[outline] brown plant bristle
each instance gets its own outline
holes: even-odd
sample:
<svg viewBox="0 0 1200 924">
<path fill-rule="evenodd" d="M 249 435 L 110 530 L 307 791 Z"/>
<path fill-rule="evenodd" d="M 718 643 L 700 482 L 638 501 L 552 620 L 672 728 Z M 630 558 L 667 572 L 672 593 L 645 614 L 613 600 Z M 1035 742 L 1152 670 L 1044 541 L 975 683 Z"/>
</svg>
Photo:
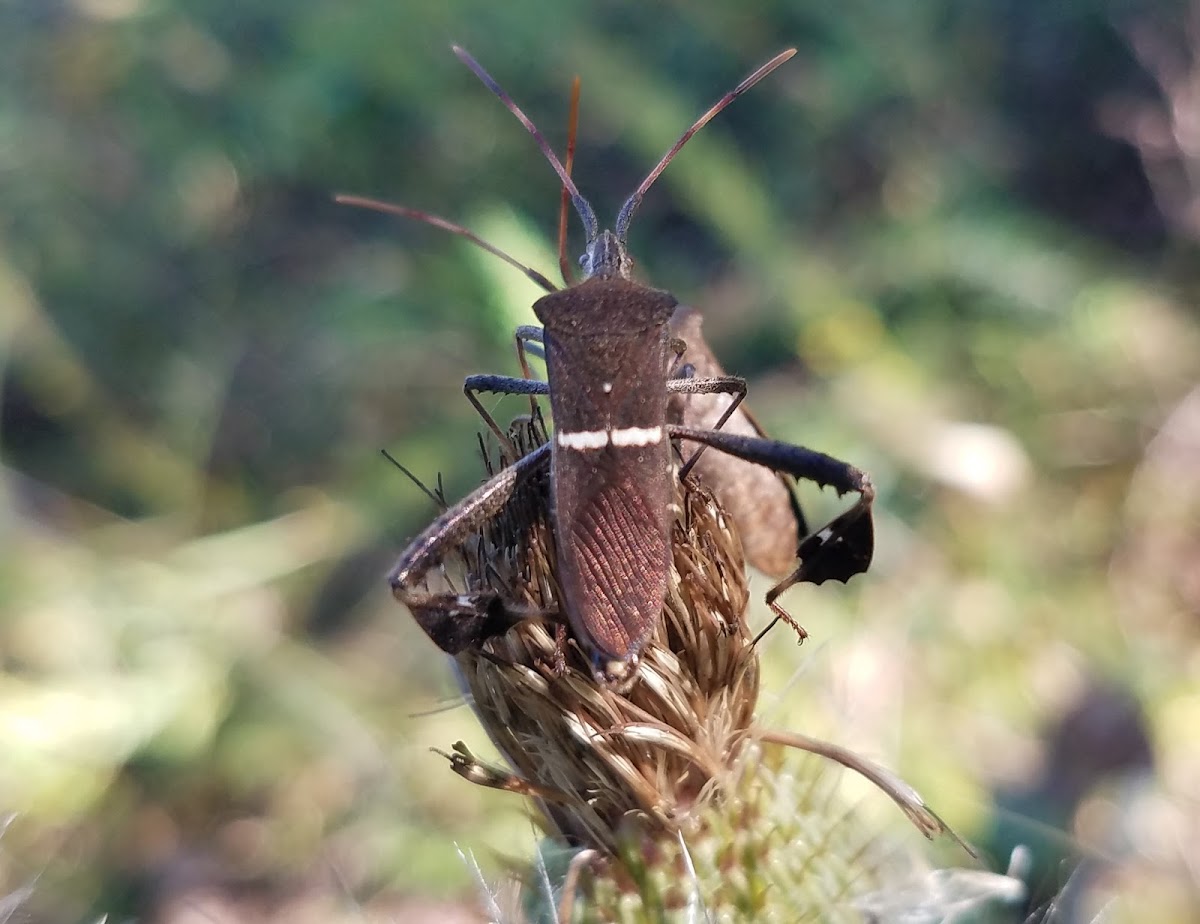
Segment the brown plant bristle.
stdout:
<svg viewBox="0 0 1200 924">
<path fill-rule="evenodd" d="M 614 855 L 633 828 L 649 839 L 676 833 L 685 814 L 719 790 L 722 776 L 744 743 L 757 703 L 760 665 L 743 619 L 749 593 L 740 538 L 711 493 L 692 479 L 676 486 L 672 568 L 662 616 L 632 676 L 620 685 L 598 683 L 585 655 L 574 642 L 559 643 L 553 624 L 531 620 L 455 660 L 483 727 L 518 777 L 529 784 L 552 831 L 573 843 Z M 469 589 L 497 589 L 511 601 L 554 610 L 558 596 L 547 477 L 531 479 L 498 517 L 462 548 Z M 518 452 L 526 452 L 547 438 L 539 417 L 517 421 L 509 433 Z"/>
</svg>

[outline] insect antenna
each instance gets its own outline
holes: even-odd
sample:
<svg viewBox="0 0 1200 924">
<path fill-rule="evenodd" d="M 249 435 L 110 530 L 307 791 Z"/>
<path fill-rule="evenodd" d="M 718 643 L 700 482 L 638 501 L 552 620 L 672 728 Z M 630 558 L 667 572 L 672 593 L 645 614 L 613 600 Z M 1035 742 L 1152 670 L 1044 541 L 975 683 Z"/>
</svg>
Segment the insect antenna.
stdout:
<svg viewBox="0 0 1200 924">
<path fill-rule="evenodd" d="M 569 192 L 572 202 L 584 225 L 588 244 L 592 242 L 599 236 L 599 225 L 592 207 L 579 192 L 568 173 L 536 126 L 478 62 L 471 55 L 458 45 L 451 45 L 452 49 L 456 56 L 473 71 L 480 80 L 518 119 L 533 137 L 539 148 L 555 170 Z"/>
<path fill-rule="evenodd" d="M 687 130 L 647 176 L 625 203 L 618 215 L 615 226 L 615 235 L 624 243 L 633 214 L 640 204 L 645 193 L 688 140 L 714 117 L 738 97 L 796 54 L 796 49 L 792 48 L 782 52 L 758 68 L 722 97 Z"/>
<path fill-rule="evenodd" d="M 560 270 L 565 284 L 570 287 L 574 282 L 574 276 L 566 250 L 567 240 L 568 206 L 570 202 L 570 193 L 567 187 L 562 185 L 558 237 L 558 254 Z M 573 79 L 569 111 L 567 144 L 565 162 L 566 173 L 569 177 L 572 170 L 577 138 L 581 81 L 577 74 Z"/>
<path fill-rule="evenodd" d="M 418 210 L 370 198 L 344 194 L 334 196 L 334 202 L 407 218 L 434 226 L 463 237 L 517 269 L 541 288 L 548 292 L 554 292 L 559 289 L 541 273 L 517 260 L 464 227 L 435 215 Z"/>
</svg>

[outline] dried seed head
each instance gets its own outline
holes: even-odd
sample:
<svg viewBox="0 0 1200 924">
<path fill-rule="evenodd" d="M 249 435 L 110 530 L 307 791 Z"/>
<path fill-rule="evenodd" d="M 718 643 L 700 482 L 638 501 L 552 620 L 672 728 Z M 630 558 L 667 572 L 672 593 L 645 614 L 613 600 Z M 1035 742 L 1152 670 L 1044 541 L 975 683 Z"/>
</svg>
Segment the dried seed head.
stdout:
<svg viewBox="0 0 1200 924">
<path fill-rule="evenodd" d="M 1020 879 L 976 870 L 929 870 L 897 832 L 884 833 L 847 805 L 840 787 L 841 774 L 818 754 L 797 755 L 751 741 L 741 750 L 722 787 L 722 798 L 687 816 L 676 839 L 661 837 L 652 845 L 631 839 L 623 840 L 618 862 L 596 867 L 587 881 L 587 901 L 559 902 L 553 912 L 562 922 L 661 921 L 867 921 L 1020 920 L 1013 913 L 1026 897 Z M 547 919 L 542 913 L 511 918 L 515 922 Z"/>
<path fill-rule="evenodd" d="M 759 677 L 757 656 L 742 618 L 748 601 L 746 570 L 739 536 L 710 492 L 690 479 L 676 487 L 672 567 L 661 621 L 627 677 L 620 684 L 597 684 L 585 654 L 550 622 L 530 621 L 456 659 L 465 686 L 488 734 L 538 801 L 552 830 L 576 844 L 616 854 L 621 833 L 638 824 L 651 836 L 676 832 L 681 816 L 719 788 L 720 779 L 742 745 L 756 706 Z M 554 611 L 558 597 L 546 478 L 527 483 L 502 515 L 463 548 L 470 590 L 490 588 L 519 603 Z M 546 440 L 542 422 L 538 418 L 518 420 L 510 432 L 516 449 L 523 453 Z"/>
<path fill-rule="evenodd" d="M 760 676 L 757 654 L 743 618 L 748 599 L 745 559 L 737 531 L 711 492 L 690 477 L 675 485 L 671 575 L 661 621 L 622 683 L 597 682 L 590 662 L 560 622 L 531 620 L 456 657 L 462 684 L 487 732 L 510 768 L 483 765 L 460 741 L 447 755 L 455 772 L 478 784 L 520 793 L 534 800 L 554 841 L 576 849 L 566 861 L 559 855 L 552 887 L 548 864 L 532 877 L 525 912 L 502 920 L 658 920 L 671 911 L 704 907 L 713 919 L 824 920 L 879 908 L 939 907 L 942 900 L 923 885 L 912 888 L 897 880 L 889 839 L 878 840 L 834 795 L 837 763 L 857 771 L 890 796 L 927 837 L 948 831 L 904 781 L 844 748 L 797 734 L 771 731 L 753 725 Z M 548 475 L 524 483 L 503 511 L 460 549 L 469 592 L 494 591 L 512 603 L 557 613 L 557 587 Z M 507 452 L 524 455 L 547 439 L 537 413 L 513 423 Z M 1020 882 L 995 875 L 982 885 L 979 899 L 1019 900 Z M 799 776 L 769 743 L 812 753 Z M 490 472 L 511 463 L 503 452 L 495 459 L 483 452 Z M 576 885 L 586 886 L 588 902 L 575 902 Z"/>
</svg>

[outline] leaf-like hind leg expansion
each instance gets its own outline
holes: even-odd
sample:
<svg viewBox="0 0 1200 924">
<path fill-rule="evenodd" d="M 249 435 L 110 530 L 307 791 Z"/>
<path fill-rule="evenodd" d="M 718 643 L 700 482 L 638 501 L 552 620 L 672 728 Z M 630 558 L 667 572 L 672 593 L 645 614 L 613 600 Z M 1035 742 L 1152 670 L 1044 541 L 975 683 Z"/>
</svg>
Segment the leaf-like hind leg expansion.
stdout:
<svg viewBox="0 0 1200 924">
<path fill-rule="evenodd" d="M 389 575 L 388 580 L 396 599 L 407 607 L 426 634 L 446 653 L 456 654 L 506 632 L 514 625 L 531 618 L 557 618 L 557 613 L 543 609 L 512 604 L 494 591 L 471 592 L 462 594 L 429 592 L 418 588 L 434 568 L 484 524 L 501 513 L 517 491 L 532 476 L 544 471 L 550 459 L 550 444 L 544 444 L 501 471 L 462 501 L 442 514 L 411 542 Z"/>
<path fill-rule="evenodd" d="M 778 619 L 786 621 L 804 638 L 806 634 L 776 602 L 779 595 L 794 584 L 804 582 L 819 584 L 831 579 L 846 582 L 853 576 L 866 571 L 873 557 L 874 537 L 871 509 L 875 496 L 875 489 L 868 475 L 859 469 L 833 457 L 806 448 L 772 440 L 716 431 L 670 425 L 670 436 L 703 443 L 727 454 L 836 490 L 839 495 L 855 491 L 859 496 L 857 503 L 825 526 L 802 539 L 797 550 L 799 566 L 767 593 L 766 601 Z"/>
</svg>

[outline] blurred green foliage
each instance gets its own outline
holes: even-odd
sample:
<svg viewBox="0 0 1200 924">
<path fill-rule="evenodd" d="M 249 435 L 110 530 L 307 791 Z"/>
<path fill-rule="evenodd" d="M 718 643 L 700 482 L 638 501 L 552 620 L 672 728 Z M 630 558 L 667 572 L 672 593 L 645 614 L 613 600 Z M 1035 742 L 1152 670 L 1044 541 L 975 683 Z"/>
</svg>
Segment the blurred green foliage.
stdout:
<svg viewBox="0 0 1200 924">
<path fill-rule="evenodd" d="M 392 556 L 434 513 L 428 499 L 377 456 L 381 446 L 457 498 L 481 478 L 463 375 L 517 369 L 509 334 L 538 290 L 507 266 L 436 230 L 333 205 L 335 191 L 379 196 L 458 220 L 550 275 L 559 189 L 527 135 L 447 49 L 465 44 L 562 150 L 570 77 L 584 79 L 577 180 L 602 216 L 611 215 L 681 130 L 750 68 L 790 44 L 800 55 L 699 133 L 649 194 L 632 228 L 641 277 L 704 309 L 709 337 L 730 369 L 751 377 L 751 406 L 773 434 L 839 455 L 871 471 L 881 489 L 878 564 L 848 588 L 797 589 L 787 598 L 818 644 L 770 638 L 767 664 L 779 691 L 801 663 L 819 662 L 774 711 L 775 721 L 890 754 L 890 760 L 967 836 L 985 836 L 993 791 L 1032 786 L 1045 754 L 1038 734 L 1099 678 L 1133 694 L 1146 715 L 1155 769 L 1135 803 L 1108 796 L 1042 816 L 1093 850 L 1119 854 L 1159 905 L 1116 904 L 1114 914 L 1184 921 L 1197 905 L 1181 859 L 1200 839 L 1195 806 L 1200 532 L 1200 324 L 1194 304 L 1200 212 L 1194 85 L 1200 72 L 1200 9 L 1167 0 L 790 2 L 671 4 L 160 0 L 18 0 L 0 6 L 0 448 L 4 459 L 0 642 L 0 806 L 18 814 L 0 839 L 0 887 L 38 921 L 151 918 L 198 881 L 265 895 L 457 896 L 471 887 L 455 845 L 525 855 L 534 842 L 515 799 L 470 788 L 425 748 L 480 737 L 466 708 L 417 715 L 455 694 L 448 670 L 381 581 Z"/>
</svg>

